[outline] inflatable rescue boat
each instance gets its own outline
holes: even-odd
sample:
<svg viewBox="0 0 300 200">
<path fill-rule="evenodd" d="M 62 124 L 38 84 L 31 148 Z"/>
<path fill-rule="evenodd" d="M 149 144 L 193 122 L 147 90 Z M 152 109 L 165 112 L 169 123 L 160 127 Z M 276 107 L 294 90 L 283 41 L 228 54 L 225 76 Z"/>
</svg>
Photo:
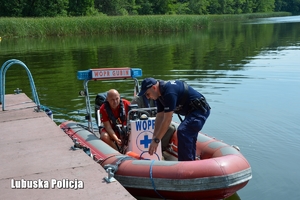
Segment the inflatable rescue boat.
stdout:
<svg viewBox="0 0 300 200">
<path fill-rule="evenodd" d="M 73 121 L 66 121 L 59 126 L 74 142 L 73 149 L 81 149 L 96 162 L 100 164 L 108 173 L 104 179 L 109 183 L 117 180 L 136 198 L 144 197 L 151 198 L 174 199 L 223 199 L 232 195 L 245 186 L 252 177 L 251 167 L 237 146 L 232 146 L 200 132 L 197 141 L 197 160 L 193 161 L 178 161 L 177 156 L 177 135 L 175 130 L 170 139 L 168 148 L 164 152 L 159 144 L 156 154 L 150 156 L 147 152 L 150 145 L 155 124 L 155 117 L 147 116 L 147 108 L 138 108 L 133 106 L 128 113 L 127 125 L 125 133 L 127 139 L 126 146 L 122 146 L 122 151 L 117 151 L 105 143 L 95 133 L 98 129 L 93 128 L 90 102 L 87 84 L 89 80 L 128 79 L 130 78 L 135 80 L 134 94 L 138 94 L 139 84 L 136 78 L 142 76 L 142 69 L 132 68 L 103 68 L 99 69 L 92 69 L 84 71 L 79 71 L 77 74 L 78 79 L 84 81 L 84 91 L 80 92 L 85 96 L 86 100 L 88 126 L 85 126 Z M 179 125 L 173 122 L 175 127 Z"/>
</svg>

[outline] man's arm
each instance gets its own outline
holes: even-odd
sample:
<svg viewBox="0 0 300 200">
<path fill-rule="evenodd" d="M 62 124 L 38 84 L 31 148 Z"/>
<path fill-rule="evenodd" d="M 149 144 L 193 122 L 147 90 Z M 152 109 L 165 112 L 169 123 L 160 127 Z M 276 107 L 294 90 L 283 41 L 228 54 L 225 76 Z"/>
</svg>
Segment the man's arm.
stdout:
<svg viewBox="0 0 300 200">
<path fill-rule="evenodd" d="M 163 112 L 157 113 L 155 122 L 155 126 L 153 136 L 153 138 L 157 138 L 161 140 L 164 135 L 167 131 L 172 120 L 173 111 L 165 113 Z M 152 139 L 149 149 L 149 154 L 152 155 L 153 155 L 153 153 L 157 151 L 158 143 L 157 143 L 153 140 Z"/>
<path fill-rule="evenodd" d="M 155 122 L 155 126 L 153 136 L 153 138 L 157 138 L 161 140 L 164 135 L 167 131 L 172 120 L 173 112 L 173 111 L 169 112 L 164 113 L 164 112 L 157 113 Z"/>
<path fill-rule="evenodd" d="M 108 134 L 111 138 L 111 139 L 115 141 L 119 144 L 121 140 L 118 138 L 111 126 L 109 121 L 105 121 L 107 122 L 103 122 L 104 127 Z"/>
</svg>

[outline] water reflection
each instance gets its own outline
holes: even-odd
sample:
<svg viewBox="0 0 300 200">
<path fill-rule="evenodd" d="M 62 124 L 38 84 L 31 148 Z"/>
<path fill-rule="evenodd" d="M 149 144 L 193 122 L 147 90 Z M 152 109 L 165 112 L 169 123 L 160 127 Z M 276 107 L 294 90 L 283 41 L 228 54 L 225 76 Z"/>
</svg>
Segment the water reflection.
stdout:
<svg viewBox="0 0 300 200">
<path fill-rule="evenodd" d="M 261 19 L 257 19 L 250 21 L 252 22 L 248 22 L 246 23 L 257 24 L 266 24 L 283 23 L 296 23 L 300 22 L 300 16 L 288 16 L 284 17 L 276 17 Z"/>
</svg>

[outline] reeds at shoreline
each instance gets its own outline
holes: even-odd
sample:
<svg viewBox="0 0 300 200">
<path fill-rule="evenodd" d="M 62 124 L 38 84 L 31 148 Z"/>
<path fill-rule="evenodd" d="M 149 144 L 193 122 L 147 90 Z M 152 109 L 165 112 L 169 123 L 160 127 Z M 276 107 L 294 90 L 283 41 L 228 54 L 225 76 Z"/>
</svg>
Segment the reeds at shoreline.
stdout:
<svg viewBox="0 0 300 200">
<path fill-rule="evenodd" d="M 112 17 L 104 16 L 76 17 L 66 17 L 44 18 L 0 18 L 0 37 L 36 37 L 57 36 L 80 35 L 93 35 L 100 34 L 123 33 L 145 33 L 189 31 L 187 30 L 206 28 L 210 22 L 211 23 L 218 21 L 224 21 L 228 20 L 233 21 L 240 21 L 249 19 L 270 17 L 287 16 L 291 13 L 282 12 L 278 13 L 262 13 L 233 15 L 160 15 L 138 16 L 116 16 Z"/>
</svg>

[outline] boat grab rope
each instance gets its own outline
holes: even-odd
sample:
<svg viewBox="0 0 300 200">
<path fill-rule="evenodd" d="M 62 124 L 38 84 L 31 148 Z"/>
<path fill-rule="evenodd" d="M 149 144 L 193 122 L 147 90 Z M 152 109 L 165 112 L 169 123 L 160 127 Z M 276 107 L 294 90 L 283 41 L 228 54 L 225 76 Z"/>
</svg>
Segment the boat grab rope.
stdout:
<svg viewBox="0 0 300 200">
<path fill-rule="evenodd" d="M 144 158 L 141 156 L 145 153 L 148 153 L 148 151 L 142 151 L 142 153 L 140 155 L 139 159 L 146 160 L 151 160 L 149 159 Z M 160 160 L 159 155 L 155 152 L 153 153 L 157 156 L 158 160 Z"/>
<path fill-rule="evenodd" d="M 116 155 L 112 155 L 108 157 L 106 157 L 105 159 L 99 158 L 98 160 L 94 160 L 101 165 L 107 160 L 110 158 L 114 157 L 120 154 L 114 154 Z"/>
<path fill-rule="evenodd" d="M 123 161 L 128 160 L 134 160 L 136 159 L 129 156 L 122 156 L 122 157 L 118 159 L 118 160 L 114 165 L 112 164 L 107 164 L 102 167 L 105 169 L 105 170 L 111 167 L 112 171 L 110 172 L 114 173 L 117 172 L 119 166 Z M 112 155 L 114 156 L 111 156 L 107 158 L 100 163 L 104 164 L 102 163 L 109 158 L 116 156 L 117 155 Z"/>
<path fill-rule="evenodd" d="M 89 131 L 89 130 L 88 126 L 81 124 L 77 123 L 76 125 L 79 127 L 80 127 L 88 131 Z"/>
<path fill-rule="evenodd" d="M 157 195 L 159 195 L 162 199 L 166 199 L 160 194 L 159 193 L 156 189 L 152 174 L 152 168 L 155 161 L 156 160 L 152 160 L 151 164 L 150 165 L 150 177 L 152 184 L 153 188 Z"/>
</svg>

